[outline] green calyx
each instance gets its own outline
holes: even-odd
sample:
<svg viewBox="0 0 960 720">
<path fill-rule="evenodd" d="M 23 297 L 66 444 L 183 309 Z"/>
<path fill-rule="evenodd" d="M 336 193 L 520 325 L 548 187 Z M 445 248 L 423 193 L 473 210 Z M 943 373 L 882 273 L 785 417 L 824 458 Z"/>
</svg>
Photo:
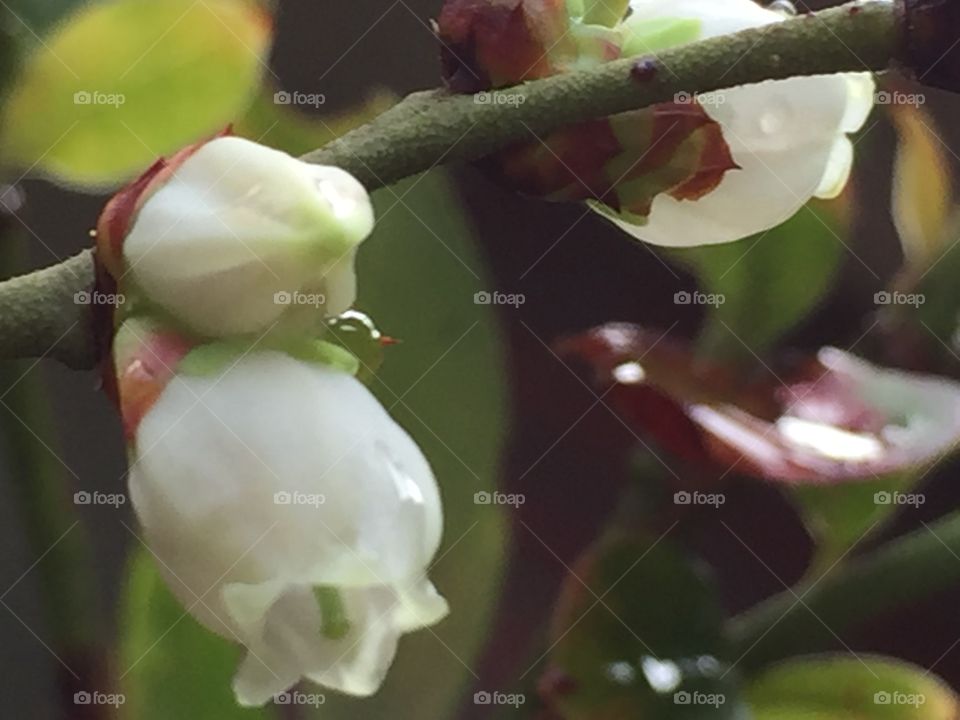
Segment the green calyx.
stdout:
<svg viewBox="0 0 960 720">
<path fill-rule="evenodd" d="M 358 358 L 343 348 L 328 342 L 312 338 L 266 338 L 257 344 L 257 339 L 252 337 L 225 340 L 201 345 L 193 349 L 181 360 L 176 370 L 182 374 L 196 376 L 212 376 L 228 369 L 238 362 L 255 347 L 259 350 L 271 350 L 283 352 L 298 360 L 325 366 L 356 376 L 360 367 Z"/>
<path fill-rule="evenodd" d="M 347 636 L 351 628 L 351 624 L 346 612 L 346 608 L 340 591 L 330 586 L 314 586 L 313 592 L 319 606 L 321 615 L 321 634 L 326 638 L 332 640 L 341 640 Z"/>
<path fill-rule="evenodd" d="M 615 26 L 623 20 L 629 6 L 629 0 L 580 0 L 577 5 L 581 12 L 581 21 L 586 24 L 599 25 L 611 28 Z"/>
<path fill-rule="evenodd" d="M 331 319 L 327 323 L 324 337 L 331 344 L 343 349 L 357 359 L 359 367 L 357 378 L 368 385 L 384 361 L 383 337 L 368 315 L 355 311 L 349 311 L 339 316 Z"/>
</svg>

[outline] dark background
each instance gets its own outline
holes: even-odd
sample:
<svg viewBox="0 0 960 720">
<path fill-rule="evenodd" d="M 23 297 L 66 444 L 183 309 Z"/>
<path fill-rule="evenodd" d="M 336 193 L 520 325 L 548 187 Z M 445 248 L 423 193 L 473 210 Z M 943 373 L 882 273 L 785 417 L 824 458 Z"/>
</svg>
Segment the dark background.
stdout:
<svg viewBox="0 0 960 720">
<path fill-rule="evenodd" d="M 528 302 L 519 309 L 504 307 L 499 315 L 508 341 L 514 435 L 504 464 L 503 485 L 527 494 L 527 502 L 514 517 L 514 556 L 483 670 L 482 687 L 509 687 L 517 667 L 530 657 L 533 634 L 547 614 L 565 569 L 556 556 L 570 564 L 607 516 L 625 476 L 624 462 L 633 439 L 605 406 L 544 345 L 560 335 L 613 319 L 641 322 L 690 336 L 698 326 L 697 308 L 676 306 L 671 299 L 678 289 L 693 289 L 693 279 L 659 259 L 654 249 L 630 241 L 593 215 L 575 224 L 583 209 L 523 199 L 494 187 L 469 168 L 456 169 L 463 200 L 479 232 L 497 289 L 525 294 Z M 386 87 L 400 94 L 438 84 L 438 53 L 428 23 L 438 10 L 438 0 L 355 0 L 349 3 L 282 0 L 272 66 L 286 89 L 326 94 L 325 112 L 356 106 L 373 88 Z M 810 547 L 802 527 L 776 490 L 753 484 L 734 483 L 726 507 L 680 529 L 683 536 L 706 553 L 717 570 L 725 603 L 734 612 L 800 578 Z M 899 248 L 888 212 L 893 132 L 887 121 L 876 113 L 859 148 L 855 177 L 859 208 L 852 248 L 869 263 L 879 280 L 850 255 L 823 306 L 786 339 L 785 345 L 812 349 L 831 343 L 845 348 L 866 328 L 874 291 L 881 289 L 900 263 Z M 22 575 L 38 557 L 25 543 L 13 491 L 24 480 L 5 472 L 0 485 L 0 589 L 15 585 L 3 599 L 23 621 L 0 609 L 0 660 L 6 708 L 22 709 L 15 717 L 53 718 L 55 661 L 41 643 L 45 626 L 35 574 Z M 96 388 L 96 378 L 45 361 L 29 372 L 40 373 L 52 403 L 65 480 L 78 487 L 116 493 L 124 490 L 125 453 L 114 412 Z M 896 655 L 931 668 L 960 688 L 960 617 L 960 587 L 896 615 L 879 619 L 866 631 L 839 634 L 852 648 Z M 28 203 L 20 215 L 30 231 L 29 256 L 22 269 L 47 265 L 86 246 L 103 198 L 73 194 L 37 180 L 24 183 Z M 120 521 L 133 525 L 129 507 L 119 513 L 103 508 L 80 508 L 83 525 L 96 544 L 98 581 L 106 591 L 100 614 L 110 626 L 125 550 L 131 538 Z M 960 504 L 956 466 L 948 466 L 927 478 L 927 505 L 898 522 L 899 531 Z M 960 149 L 956 99 L 928 92 L 928 102 L 942 119 L 945 144 Z M 771 569 L 765 569 L 721 523 L 727 523 Z M 944 549 L 943 564 L 960 562 Z"/>
</svg>

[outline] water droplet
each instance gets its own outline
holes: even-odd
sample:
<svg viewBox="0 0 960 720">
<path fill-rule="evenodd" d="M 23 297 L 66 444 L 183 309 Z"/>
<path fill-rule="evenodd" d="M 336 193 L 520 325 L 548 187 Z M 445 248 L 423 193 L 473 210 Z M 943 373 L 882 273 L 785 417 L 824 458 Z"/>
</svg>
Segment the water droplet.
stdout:
<svg viewBox="0 0 960 720">
<path fill-rule="evenodd" d="M 798 13 L 796 6 L 789 0 L 773 0 L 767 5 L 767 9 L 788 16 L 796 16 Z"/>
<path fill-rule="evenodd" d="M 613 682 L 620 685 L 630 685 L 636 680 L 636 670 L 633 665 L 625 661 L 619 661 L 609 664 L 606 668 L 606 677 Z"/>
<path fill-rule="evenodd" d="M 421 488 L 412 476 L 394 459 L 390 450 L 384 443 L 378 441 L 377 446 L 383 461 L 394 483 L 399 499 L 403 502 L 407 502 L 422 506 L 425 501 Z"/>
<path fill-rule="evenodd" d="M 671 693 L 679 686 L 683 679 L 683 674 L 680 668 L 675 662 L 667 660 L 661 660 L 651 657 L 644 657 L 640 663 L 647 681 L 653 690 L 660 693 Z"/>
<path fill-rule="evenodd" d="M 0 214 L 8 214 L 12 215 L 19 211 L 24 203 L 24 196 L 21 190 L 17 186 L 8 184 L 0 184 Z"/>
<path fill-rule="evenodd" d="M 350 217 L 356 210 L 358 202 L 356 197 L 349 193 L 343 191 L 344 189 L 327 179 L 316 179 L 316 186 L 319 193 L 332 209 L 334 216 L 341 219 Z"/>
<path fill-rule="evenodd" d="M 707 655 L 698 657 L 695 663 L 700 674 L 709 677 L 718 675 L 721 668 L 721 664 L 715 657 Z"/>
<path fill-rule="evenodd" d="M 773 135 L 778 133 L 782 129 L 784 124 L 782 115 L 776 111 L 770 110 L 761 114 L 759 121 L 759 125 L 761 132 L 767 135 Z"/>
<path fill-rule="evenodd" d="M 613 375 L 616 381 L 622 384 L 638 384 L 644 381 L 646 374 L 642 366 L 636 362 L 628 362 L 618 365 L 613 371 Z"/>
</svg>

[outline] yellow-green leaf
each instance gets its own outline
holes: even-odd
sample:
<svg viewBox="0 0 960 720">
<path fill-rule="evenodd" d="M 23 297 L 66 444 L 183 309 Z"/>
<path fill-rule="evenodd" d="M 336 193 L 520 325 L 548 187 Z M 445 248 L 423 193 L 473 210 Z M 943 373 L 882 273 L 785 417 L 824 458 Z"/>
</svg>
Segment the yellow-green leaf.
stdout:
<svg viewBox="0 0 960 720">
<path fill-rule="evenodd" d="M 0 158 L 24 169 L 35 169 L 65 183 L 99 187 L 114 185 L 138 173 L 154 159 L 220 129 L 244 111 L 259 82 L 272 35 L 270 17 L 261 7 L 245 0 L 108 0 L 85 5 L 31 52 L 7 101 L 0 128 Z"/>
<path fill-rule="evenodd" d="M 931 263 L 939 258 L 948 239 L 947 231 L 952 211 L 952 177 L 943 142 L 939 139 L 934 118 L 919 105 L 895 102 L 889 106 L 899 139 L 895 161 L 893 182 L 892 211 L 908 266 L 912 270 L 921 272 Z M 909 97 L 898 91 L 885 93 L 892 98 Z"/>
<path fill-rule="evenodd" d="M 851 657 L 839 655 L 793 659 L 774 666 L 757 678 L 747 690 L 747 697 L 752 707 L 754 720 L 953 720 L 960 712 L 958 698 L 946 684 L 920 668 L 898 660 L 874 656 Z"/>
</svg>

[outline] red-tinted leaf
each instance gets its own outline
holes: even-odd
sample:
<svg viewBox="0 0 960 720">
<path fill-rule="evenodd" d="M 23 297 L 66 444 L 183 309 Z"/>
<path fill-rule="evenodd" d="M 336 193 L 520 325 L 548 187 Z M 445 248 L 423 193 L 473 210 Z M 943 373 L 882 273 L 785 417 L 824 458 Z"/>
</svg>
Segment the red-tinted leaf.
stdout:
<svg viewBox="0 0 960 720">
<path fill-rule="evenodd" d="M 723 476 L 733 467 L 739 473 L 792 484 L 822 483 L 866 479 L 935 462 L 960 441 L 960 385 L 949 380 L 876 367 L 850 354 L 831 348 L 758 381 L 741 379 L 729 368 L 697 359 L 685 344 L 663 340 L 657 343 L 658 334 L 628 324 L 611 324 L 560 342 L 561 352 L 586 362 L 593 370 L 597 385 L 608 393 L 620 415 L 638 431 L 651 436 L 677 456 Z"/>
</svg>

